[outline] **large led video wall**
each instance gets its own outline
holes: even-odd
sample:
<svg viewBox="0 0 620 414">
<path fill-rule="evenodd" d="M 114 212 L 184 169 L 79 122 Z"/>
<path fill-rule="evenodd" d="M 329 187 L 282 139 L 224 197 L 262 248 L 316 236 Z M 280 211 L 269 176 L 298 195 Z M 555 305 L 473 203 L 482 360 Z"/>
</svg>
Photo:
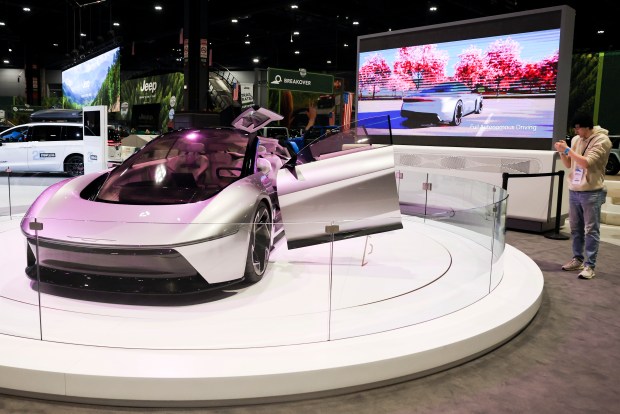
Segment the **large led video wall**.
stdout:
<svg viewBox="0 0 620 414">
<path fill-rule="evenodd" d="M 357 116 L 361 126 L 368 118 L 389 115 L 394 144 L 403 144 L 503 148 L 551 149 L 553 141 L 564 136 L 566 130 L 574 11 L 566 6 L 533 11 L 360 37 L 358 44 Z M 367 130 L 373 142 L 389 143 L 388 126 L 374 123 Z"/>
<path fill-rule="evenodd" d="M 68 69 L 62 72 L 63 108 L 79 109 L 85 106 L 107 105 L 110 112 L 120 111 L 120 48 L 115 48 Z"/>
</svg>

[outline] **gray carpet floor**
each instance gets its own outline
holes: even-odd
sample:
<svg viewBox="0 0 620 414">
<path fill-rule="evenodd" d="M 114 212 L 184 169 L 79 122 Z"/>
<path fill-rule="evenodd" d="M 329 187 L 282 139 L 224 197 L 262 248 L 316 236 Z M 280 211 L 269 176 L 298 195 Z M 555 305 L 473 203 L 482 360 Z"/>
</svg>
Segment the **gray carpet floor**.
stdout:
<svg viewBox="0 0 620 414">
<path fill-rule="evenodd" d="M 537 316 L 519 335 L 501 347 L 479 358 L 449 370 L 418 379 L 385 387 L 333 397 L 275 404 L 218 408 L 150 409 L 99 406 L 45 401 L 0 394 L 0 413 L 191 413 L 262 414 L 297 413 L 533 413 L 620 413 L 620 324 L 618 300 L 620 296 L 620 246 L 602 242 L 597 265 L 597 277 L 589 281 L 576 279 L 577 272 L 562 272 L 559 266 L 570 258 L 570 241 L 549 240 L 539 235 L 508 231 L 507 242 L 530 256 L 543 271 L 545 282 L 543 301 Z"/>
</svg>

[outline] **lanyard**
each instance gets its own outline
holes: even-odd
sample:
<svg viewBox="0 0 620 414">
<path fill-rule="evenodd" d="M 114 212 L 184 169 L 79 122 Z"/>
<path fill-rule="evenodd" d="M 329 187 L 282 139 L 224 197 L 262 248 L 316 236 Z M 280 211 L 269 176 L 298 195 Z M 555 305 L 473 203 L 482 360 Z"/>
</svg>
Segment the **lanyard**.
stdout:
<svg viewBox="0 0 620 414">
<path fill-rule="evenodd" d="M 585 156 L 585 154 L 589 146 L 593 141 L 593 137 L 590 137 L 590 139 L 587 144 L 582 153 L 582 156 Z"/>
</svg>

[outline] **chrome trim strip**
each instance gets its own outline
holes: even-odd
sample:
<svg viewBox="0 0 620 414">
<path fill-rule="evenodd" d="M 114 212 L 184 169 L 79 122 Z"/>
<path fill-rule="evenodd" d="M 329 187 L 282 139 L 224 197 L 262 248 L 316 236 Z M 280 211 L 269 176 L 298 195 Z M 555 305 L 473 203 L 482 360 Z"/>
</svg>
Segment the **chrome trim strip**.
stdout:
<svg viewBox="0 0 620 414">
<path fill-rule="evenodd" d="M 237 228 L 220 235 L 183 243 L 164 245 L 107 245 L 87 243 L 82 243 L 62 241 L 43 237 L 39 237 L 40 241 L 52 244 L 70 247 L 92 248 L 103 249 L 122 249 L 124 248 L 138 250 L 167 249 L 171 249 L 203 243 L 231 236 L 239 232 L 239 228 Z M 36 243 L 35 237 L 26 233 L 25 235 L 29 242 Z"/>
</svg>

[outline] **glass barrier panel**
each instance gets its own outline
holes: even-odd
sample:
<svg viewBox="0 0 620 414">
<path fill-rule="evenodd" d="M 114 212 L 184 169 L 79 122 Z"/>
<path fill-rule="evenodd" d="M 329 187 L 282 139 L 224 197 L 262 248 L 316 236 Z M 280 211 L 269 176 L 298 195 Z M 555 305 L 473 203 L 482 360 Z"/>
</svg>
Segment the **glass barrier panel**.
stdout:
<svg viewBox="0 0 620 414">
<path fill-rule="evenodd" d="M 40 195 L 42 191 L 54 184 L 69 178 L 65 174 L 27 173 L 4 173 L 4 176 L 0 178 L 1 183 L 0 188 L 0 195 L 6 194 L 6 198 L 2 197 L 0 203 L 1 216 L 6 212 L 9 215 L 18 217 L 22 217 L 36 198 Z"/>
<path fill-rule="evenodd" d="M 39 311 L 39 297 L 36 284 L 27 277 L 25 270 L 27 262 L 27 251 L 24 237 L 20 229 L 20 220 L 15 218 L 11 220 L 0 220 L 0 262 L 2 266 L 0 273 L 0 334 L 3 334 L 34 339 L 41 339 Z"/>
<path fill-rule="evenodd" d="M 493 236 L 493 247 L 492 256 L 493 260 L 491 278 L 491 283 L 490 287 L 492 291 L 501 282 L 504 271 L 504 257 L 505 245 L 506 223 L 506 215 L 508 199 L 506 191 L 500 188 L 495 192 L 496 201 L 494 205 L 495 207 L 495 220 Z"/>
<path fill-rule="evenodd" d="M 450 223 L 466 231 L 477 233 L 483 237 L 477 237 L 478 241 L 491 252 L 492 246 L 492 238 L 495 214 L 493 210 L 495 187 L 486 183 L 449 176 L 434 175 L 429 175 L 429 190 L 427 194 L 427 218 L 434 220 Z"/>
<path fill-rule="evenodd" d="M 105 205 L 108 209 L 99 210 L 100 220 L 95 220 L 94 212 L 87 221 L 64 218 L 38 218 L 44 228 L 40 231 L 38 260 L 41 283 L 42 334 L 44 340 L 113 347 L 163 349 L 214 349 L 277 346 L 328 340 L 330 245 L 324 244 L 289 250 L 282 230 L 288 226 L 278 221 L 272 224 L 268 210 L 257 209 L 250 214 L 251 222 L 201 222 L 198 218 L 190 223 L 180 219 L 191 215 L 194 206 L 187 204 L 180 206 L 149 206 L 123 205 L 125 221 L 110 221 L 114 205 Z M 154 220 L 158 216 L 170 220 Z"/>
<path fill-rule="evenodd" d="M 402 214 L 402 229 L 334 242 L 333 275 L 331 300 L 332 304 L 330 339 L 334 340 L 387 331 L 412 325 L 438 318 L 468 306 L 489 293 L 490 252 L 484 247 L 466 237 L 452 231 L 452 225 L 438 224 L 429 219 L 425 221 Z"/>
<path fill-rule="evenodd" d="M 10 176 L 6 173 L 0 173 L 0 220 L 8 219 L 12 215 L 11 206 L 10 178 Z"/>
<path fill-rule="evenodd" d="M 428 174 L 421 172 L 397 170 L 396 172 L 400 207 L 402 213 L 411 216 L 416 216 L 424 219 L 427 213 L 427 192 L 425 186 L 428 181 Z"/>
</svg>

